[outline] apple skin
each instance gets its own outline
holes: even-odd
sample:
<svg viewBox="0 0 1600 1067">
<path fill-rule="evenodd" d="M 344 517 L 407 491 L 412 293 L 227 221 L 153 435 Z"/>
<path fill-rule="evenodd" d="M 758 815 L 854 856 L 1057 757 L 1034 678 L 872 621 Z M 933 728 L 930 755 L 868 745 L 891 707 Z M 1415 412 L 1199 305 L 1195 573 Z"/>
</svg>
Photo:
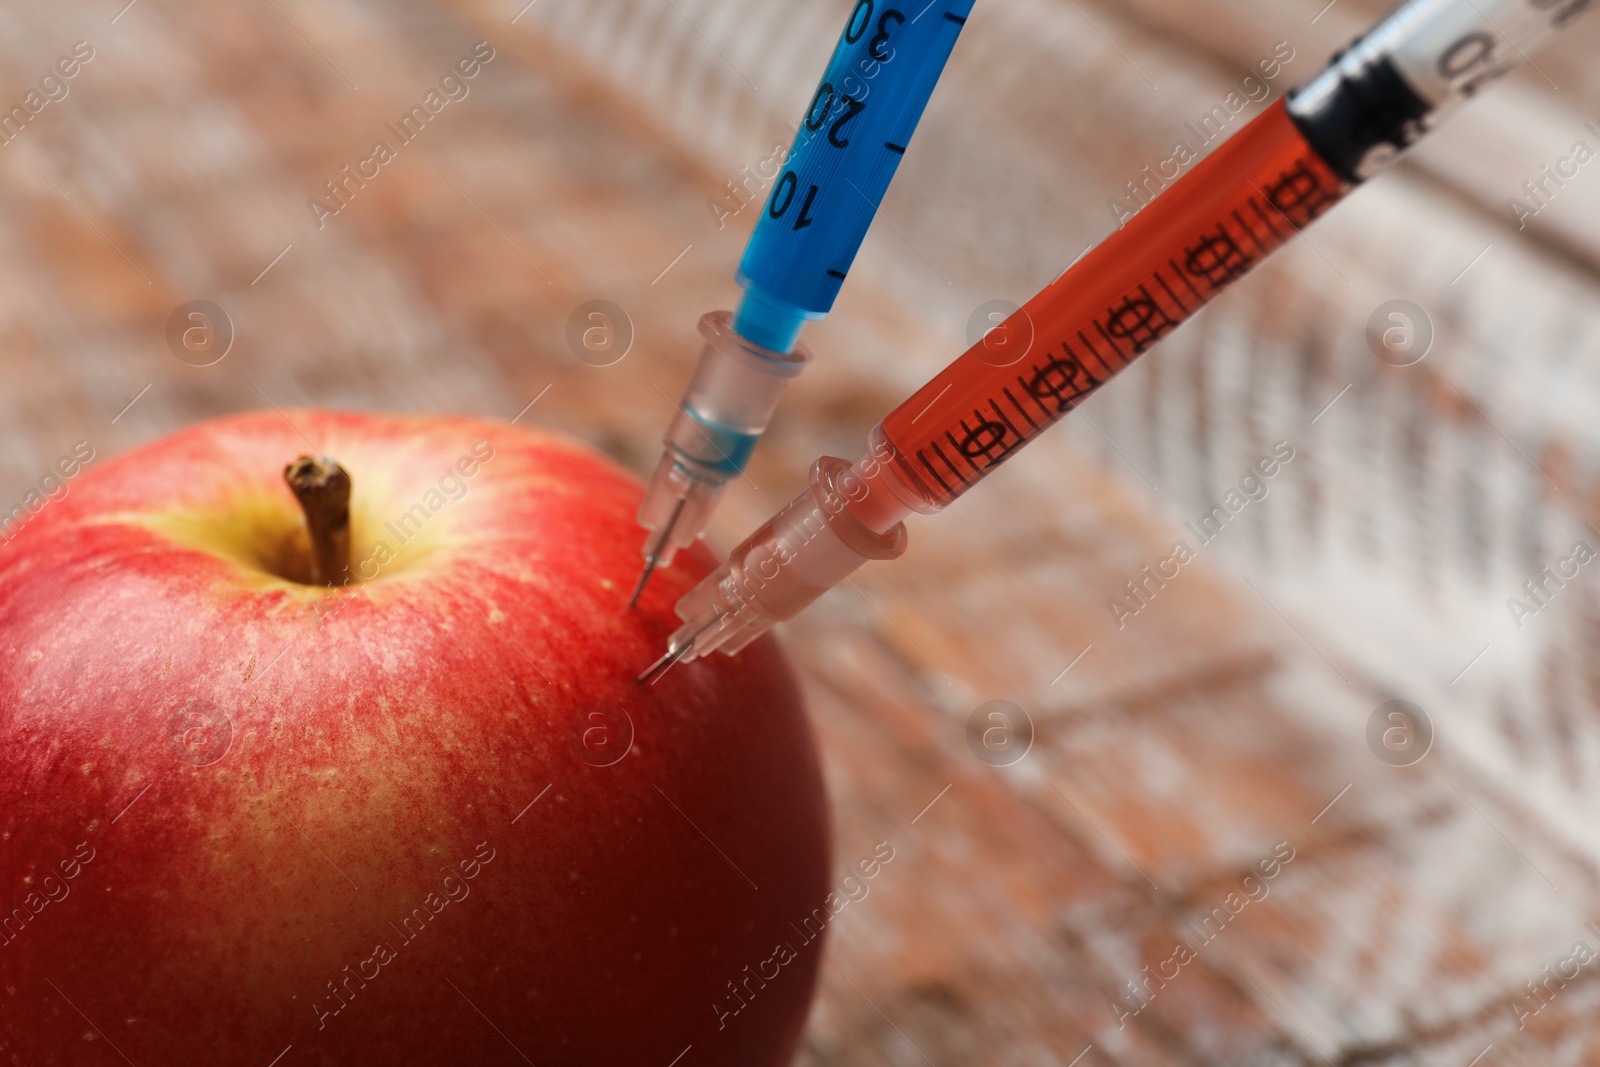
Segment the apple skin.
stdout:
<svg viewBox="0 0 1600 1067">
<path fill-rule="evenodd" d="M 655 577 L 635 612 L 624 604 L 640 566 L 639 483 L 582 446 L 501 423 L 296 410 L 238 416 L 199 425 L 83 471 L 0 552 L 0 1063 L 55 1064 L 315 1064 L 633 1064 L 680 1067 L 788 1064 L 800 1038 L 824 943 L 811 916 L 828 914 L 830 826 L 815 744 L 788 667 L 774 641 L 674 668 L 650 688 L 635 683 L 677 623 L 671 606 L 714 562 L 700 545 Z M 303 565 L 307 542 L 281 470 L 314 443 L 352 474 L 351 561 L 375 576 L 341 591 L 295 583 L 265 570 Z M 456 464 L 476 446 L 493 454 L 467 478 Z M 373 572 L 369 549 L 383 539 L 396 554 Z M 403 546 L 385 526 L 410 512 Z"/>
</svg>

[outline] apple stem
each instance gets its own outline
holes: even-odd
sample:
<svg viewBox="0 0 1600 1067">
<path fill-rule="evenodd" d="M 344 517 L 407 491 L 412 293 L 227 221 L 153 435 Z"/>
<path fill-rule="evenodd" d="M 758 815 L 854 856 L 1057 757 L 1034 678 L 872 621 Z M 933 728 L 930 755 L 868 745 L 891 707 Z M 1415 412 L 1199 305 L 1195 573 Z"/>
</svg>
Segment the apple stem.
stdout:
<svg viewBox="0 0 1600 1067">
<path fill-rule="evenodd" d="M 312 547 L 311 583 L 318 585 L 343 586 L 349 579 L 349 505 L 351 482 L 349 475 L 340 465 L 329 457 L 303 455 L 284 469 L 284 477 L 302 508 Z"/>
</svg>

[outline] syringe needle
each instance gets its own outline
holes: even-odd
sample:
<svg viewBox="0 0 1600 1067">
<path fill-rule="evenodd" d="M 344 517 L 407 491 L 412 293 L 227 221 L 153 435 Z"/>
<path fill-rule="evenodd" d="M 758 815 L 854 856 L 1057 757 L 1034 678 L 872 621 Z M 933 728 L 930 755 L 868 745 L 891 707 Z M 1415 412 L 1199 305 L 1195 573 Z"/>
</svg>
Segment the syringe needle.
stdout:
<svg viewBox="0 0 1600 1067">
<path fill-rule="evenodd" d="M 719 616 L 713 615 L 693 627 L 686 625 L 675 632 L 669 640 L 669 650 L 636 678 L 638 684 L 653 684 L 674 665 L 694 652 L 698 641 L 706 631 L 719 624 L 722 620 Z"/>
<path fill-rule="evenodd" d="M 656 565 L 656 560 L 653 554 L 646 557 L 646 562 L 629 599 L 627 605 L 630 610 L 635 607 Z"/>
<path fill-rule="evenodd" d="M 676 647 L 672 647 L 648 668 L 638 676 L 636 680 L 638 684 L 652 684 L 668 670 L 686 655 L 693 646 L 693 641 L 688 641 Z"/>
<path fill-rule="evenodd" d="M 669 517 L 645 552 L 645 565 L 628 602 L 628 609 L 633 609 L 636 605 L 657 565 L 662 549 L 667 543 L 683 511 L 686 501 L 686 497 L 680 497 Z"/>
</svg>

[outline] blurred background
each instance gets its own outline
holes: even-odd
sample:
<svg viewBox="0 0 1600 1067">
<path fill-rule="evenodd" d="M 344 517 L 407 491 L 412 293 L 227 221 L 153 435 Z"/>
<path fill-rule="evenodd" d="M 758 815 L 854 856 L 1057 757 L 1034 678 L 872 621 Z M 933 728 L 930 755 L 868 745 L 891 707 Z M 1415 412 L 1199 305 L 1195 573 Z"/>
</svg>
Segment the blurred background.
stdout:
<svg viewBox="0 0 1600 1067">
<path fill-rule="evenodd" d="M 785 629 L 824 748 L 842 861 L 890 840 L 899 858 L 835 924 L 801 1065 L 1586 1064 L 1600 1057 L 1599 956 L 1600 562 L 1583 562 L 1600 547 L 1600 165 L 1574 153 L 1600 148 L 1600 15 L 1590 17 L 1211 306 L 1018 459 L 936 519 L 913 520 L 905 558 L 869 567 Z M 62 55 L 93 53 L 41 108 L 0 131 L 0 503 L 8 513 L 79 440 L 107 456 L 214 414 L 304 405 L 518 417 L 586 440 L 645 477 L 699 348 L 698 315 L 736 302 L 733 270 L 766 190 L 759 168 L 789 140 L 851 4 L 843 0 L 248 0 L 212 5 L 78 0 L 0 9 L 0 108 L 20 106 Z M 816 454 L 856 457 L 872 424 L 966 346 L 970 318 L 989 300 L 1023 301 L 1114 227 L 1108 201 L 1284 42 L 1294 57 L 1236 126 L 1308 77 L 1388 6 L 1368 0 L 982 0 L 975 9 L 833 315 L 806 335 L 817 356 L 712 526 L 723 549 L 797 493 Z M 567 343 L 574 310 L 599 298 L 623 309 L 627 356 L 604 367 Z M 387 129 L 481 41 L 492 53 L 468 88 L 403 145 Z M 1187 528 L 1275 449 L 1294 457 L 1203 546 Z M 1367 323 L 1394 300 L 1431 342 L 1405 367 L 1375 358 Z M 333 213 L 326 189 L 384 139 L 397 151 Z M 1182 539 L 1198 556 L 1143 602 L 1126 593 Z M 202 359 L 180 336 L 191 300 L 211 301 L 216 335 Z M 1535 202 L 1523 188 L 1566 157 L 1578 172 Z"/>
</svg>

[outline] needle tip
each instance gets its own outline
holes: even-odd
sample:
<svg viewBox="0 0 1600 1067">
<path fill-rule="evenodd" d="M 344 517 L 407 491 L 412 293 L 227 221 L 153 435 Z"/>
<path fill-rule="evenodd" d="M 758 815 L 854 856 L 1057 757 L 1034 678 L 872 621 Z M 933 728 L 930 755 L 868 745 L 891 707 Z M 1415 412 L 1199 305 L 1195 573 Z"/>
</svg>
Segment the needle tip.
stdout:
<svg viewBox="0 0 1600 1067">
<path fill-rule="evenodd" d="M 660 527 L 653 541 L 647 544 L 644 552 L 645 566 L 628 602 L 628 606 L 630 610 L 635 606 L 664 553 L 670 539 L 687 501 L 687 497 L 679 496 L 670 516 L 664 525 Z"/>
<path fill-rule="evenodd" d="M 693 647 L 693 641 L 676 648 L 669 648 L 667 652 L 636 678 L 638 684 L 652 684 L 663 675 Z"/>
</svg>

